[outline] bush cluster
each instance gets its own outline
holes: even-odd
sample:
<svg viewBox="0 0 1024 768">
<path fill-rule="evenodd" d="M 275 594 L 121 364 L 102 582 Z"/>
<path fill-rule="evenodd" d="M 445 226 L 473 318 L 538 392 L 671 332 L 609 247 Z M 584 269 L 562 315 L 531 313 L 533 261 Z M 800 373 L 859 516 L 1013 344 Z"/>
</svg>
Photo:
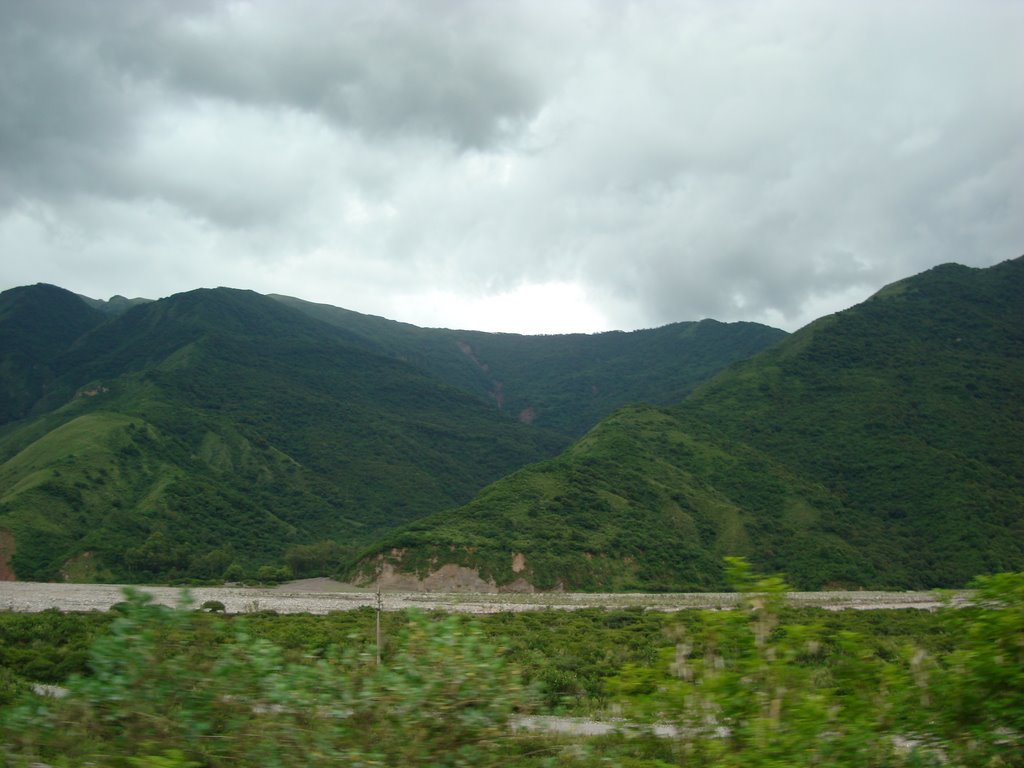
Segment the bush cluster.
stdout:
<svg viewBox="0 0 1024 768">
<path fill-rule="evenodd" d="M 834 613 L 786 607 L 783 579 L 754 575 L 745 561 L 734 559 L 725 568 L 744 599 L 739 611 L 689 611 L 678 616 L 634 611 L 510 614 L 473 620 L 459 615 L 386 614 L 383 662 L 377 665 L 375 644 L 364 630 L 373 613 L 365 611 L 319 617 L 224 616 L 183 603 L 177 610 L 153 605 L 144 594 L 131 592 L 116 614 L 96 620 L 61 619 L 71 647 L 93 634 L 86 673 L 69 677 L 63 699 L 39 698 L 12 666 L 0 667 L 0 754 L 4 765 L 203 766 L 425 765 L 452 766 L 628 765 L 637 768 L 680 766 L 1024 766 L 1024 572 L 979 578 L 971 604 L 946 606 L 935 615 L 910 612 Z M 518 716 L 529 712 L 582 711 L 604 718 L 620 718 L 621 734 L 599 738 L 528 735 L 515 728 Z M 60 665 L 45 668 L 51 680 Z"/>
</svg>

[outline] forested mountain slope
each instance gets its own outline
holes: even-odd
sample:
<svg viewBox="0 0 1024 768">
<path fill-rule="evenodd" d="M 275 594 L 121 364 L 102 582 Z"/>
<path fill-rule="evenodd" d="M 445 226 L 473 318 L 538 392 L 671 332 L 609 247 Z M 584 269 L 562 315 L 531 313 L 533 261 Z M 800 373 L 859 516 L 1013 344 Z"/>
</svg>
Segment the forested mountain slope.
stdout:
<svg viewBox="0 0 1024 768">
<path fill-rule="evenodd" d="M 761 569 L 784 571 L 799 587 L 928 587 L 961 585 L 975 574 L 1024 568 L 1024 260 L 1018 259 L 984 270 L 945 265 L 887 287 L 862 305 L 817 321 L 753 359 L 735 364 L 673 408 L 627 407 L 610 416 L 558 458 L 525 469 L 488 487 L 468 505 L 419 520 L 368 550 L 353 572 L 371 578 L 383 563 L 423 575 L 445 563 L 461 564 L 500 584 L 522 578 L 541 588 L 690 590 L 722 587 L 721 556 L 745 555 Z"/>
<path fill-rule="evenodd" d="M 785 334 L 762 326 L 705 322 L 627 334 L 562 337 L 526 337 L 421 329 L 334 308 L 282 300 L 231 289 L 201 289 L 158 300 L 89 301 L 54 286 L 38 285 L 0 293 L 0 394 L 0 557 L 19 578 L 158 580 L 179 577 L 217 578 L 235 564 L 234 573 L 281 562 L 285 553 L 297 545 L 331 541 L 329 552 L 364 544 L 381 531 L 465 502 L 492 480 L 562 450 L 569 438 L 490 395 L 500 386 L 481 356 L 495 337 L 503 376 L 530 394 L 549 423 L 568 432 L 626 397 L 684 392 L 728 362 Z"/>
<path fill-rule="evenodd" d="M 166 578 L 176 573 L 210 575 L 236 561 L 247 567 L 263 562 L 278 562 L 288 544 L 326 539 L 350 542 L 371 531 L 464 501 L 487 482 L 557 450 L 564 438 L 515 422 L 479 400 L 406 365 L 345 343 L 340 332 L 255 293 L 219 289 L 190 292 L 132 309 L 80 337 L 53 364 L 55 376 L 35 409 L 38 416 L 6 426 L 0 435 L 0 528 L 12 533 L 17 546 L 11 562 L 19 578 L 53 578 L 84 558 L 88 572 L 106 578 Z"/>
<path fill-rule="evenodd" d="M 640 331 L 538 336 L 418 327 L 334 307 L 278 296 L 278 300 L 361 338 L 369 349 L 407 361 L 452 385 L 480 396 L 518 419 L 577 438 L 618 406 L 638 402 L 666 405 L 678 402 L 700 383 L 737 360 L 745 359 L 785 338 L 786 332 L 756 323 L 682 322 Z"/>
<path fill-rule="evenodd" d="M 8 290 L 0 294 L 0 424 L 25 416 L 46 390 L 56 375 L 54 368 L 55 360 L 86 332 L 104 322 L 105 315 L 88 306 L 71 293 L 57 287 L 42 284 Z"/>
</svg>

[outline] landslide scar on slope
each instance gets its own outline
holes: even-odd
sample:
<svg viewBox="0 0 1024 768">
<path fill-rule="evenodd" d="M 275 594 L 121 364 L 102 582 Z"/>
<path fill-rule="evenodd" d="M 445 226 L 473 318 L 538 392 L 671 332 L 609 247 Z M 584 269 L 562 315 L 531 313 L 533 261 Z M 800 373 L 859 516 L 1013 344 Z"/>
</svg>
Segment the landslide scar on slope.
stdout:
<svg viewBox="0 0 1024 768">
<path fill-rule="evenodd" d="M 493 388 L 490 394 L 495 401 L 499 410 L 503 410 L 505 397 L 504 390 L 504 384 L 490 375 L 490 370 L 489 365 L 483 362 L 476 356 L 475 352 L 467 342 L 459 340 L 455 342 L 460 351 L 472 361 L 477 368 L 487 375 L 492 384 Z"/>
<path fill-rule="evenodd" d="M 451 563 L 442 565 L 422 577 L 412 573 L 401 572 L 391 563 L 379 558 L 376 576 L 356 582 L 358 586 L 373 587 L 389 591 L 426 592 L 515 593 L 536 593 L 536 588 L 522 577 L 499 587 L 495 582 L 481 578 L 477 570 Z"/>
<path fill-rule="evenodd" d="M 513 553 L 512 560 L 512 564 L 511 568 L 513 573 L 520 573 L 524 571 L 526 567 L 526 561 L 524 553 Z"/>
</svg>

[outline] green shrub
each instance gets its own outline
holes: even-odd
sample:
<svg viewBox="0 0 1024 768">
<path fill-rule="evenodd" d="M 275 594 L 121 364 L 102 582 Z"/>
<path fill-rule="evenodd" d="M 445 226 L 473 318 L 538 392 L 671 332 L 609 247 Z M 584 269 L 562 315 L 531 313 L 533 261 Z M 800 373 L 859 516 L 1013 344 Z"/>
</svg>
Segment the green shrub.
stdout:
<svg viewBox="0 0 1024 768">
<path fill-rule="evenodd" d="M 944 624 L 957 645 L 951 652 L 932 656 L 917 650 L 910 659 L 907 687 L 910 692 L 906 704 L 908 712 L 917 712 L 913 726 L 944 744 L 948 754 L 968 765 L 1024 766 L 1024 573 L 1005 573 L 976 579 L 973 585 L 978 590 L 970 606 L 958 608 L 950 607 L 943 611 Z"/>
<path fill-rule="evenodd" d="M 264 565 L 257 570 L 256 577 L 257 581 L 264 583 L 280 583 L 292 579 L 292 571 L 286 566 L 280 566 Z"/>
<path fill-rule="evenodd" d="M 453 618 L 437 621 L 413 614 L 382 666 L 376 666 L 370 653 L 337 647 L 313 663 L 288 663 L 280 647 L 249 635 L 244 620 L 229 621 L 191 610 L 186 593 L 178 610 L 153 605 L 148 595 L 128 590 L 125 611 L 90 648 L 91 676 L 70 678 L 64 698 L 42 701 L 29 699 L 4 711 L 0 732 L 5 765 L 26 765 L 36 762 L 65 765 L 154 766 L 202 766 L 417 765 L 500 765 L 510 740 L 509 716 L 527 707 L 531 700 L 516 671 L 507 666 L 477 628 Z"/>
<path fill-rule="evenodd" d="M 27 690 L 28 687 L 26 683 L 9 669 L 4 667 L 0 667 L 0 705 L 5 705 L 13 701 Z"/>
<path fill-rule="evenodd" d="M 375 665 L 371 609 L 320 616 L 221 615 L 156 606 L 143 594 L 129 593 L 120 614 L 103 618 L 54 614 L 4 616 L 6 670 L 0 666 L 0 697 L 14 702 L 0 709 L 0 765 L 207 766 L 412 765 L 463 766 L 509 765 L 764 766 L 1024 766 L 1024 573 L 979 578 L 973 603 L 938 611 L 828 611 L 787 606 L 783 579 L 755 575 L 744 561 L 734 560 L 725 568 L 743 596 L 740 610 L 667 613 L 637 611 L 512 612 L 483 618 L 385 613 L 383 665 Z M 672 739 L 643 735 L 567 741 L 514 735 L 509 720 L 534 706 L 535 696 L 507 659 L 523 663 L 549 707 L 604 707 L 635 722 L 661 722 L 677 728 Z M 24 693 L 26 670 L 47 669 L 77 653 L 85 629 L 108 627 L 89 647 L 89 675 L 69 678 L 65 699 L 41 700 Z"/>
<path fill-rule="evenodd" d="M 631 717 L 673 723 L 680 735 L 674 744 L 674 757 L 687 766 L 919 765 L 1024 766 L 1024 574 L 1002 574 L 977 580 L 978 593 L 970 607 L 945 606 L 936 622 L 944 628 L 943 643 L 929 652 L 914 643 L 886 659 L 878 652 L 881 644 L 848 627 L 874 625 L 854 612 L 838 625 L 821 620 L 811 623 L 783 622 L 785 583 L 778 577 L 757 577 L 743 560 L 730 559 L 727 570 L 734 586 L 745 594 L 739 611 L 699 613 L 698 621 L 675 628 L 675 647 L 662 654 L 660 665 L 627 664 L 607 682 L 610 693 Z"/>
</svg>

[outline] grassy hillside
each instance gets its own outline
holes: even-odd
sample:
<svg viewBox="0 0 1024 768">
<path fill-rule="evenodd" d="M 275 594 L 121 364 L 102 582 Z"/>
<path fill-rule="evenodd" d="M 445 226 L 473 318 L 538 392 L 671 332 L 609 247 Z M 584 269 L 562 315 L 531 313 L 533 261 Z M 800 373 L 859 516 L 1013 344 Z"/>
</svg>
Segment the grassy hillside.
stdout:
<svg viewBox="0 0 1024 768">
<path fill-rule="evenodd" d="M 745 555 L 763 569 L 785 571 L 798 586 L 931 587 L 961 585 L 975 574 L 1024 568 L 1024 305 L 1024 262 L 1020 258 L 983 271 L 947 265 L 893 285 L 858 307 L 816 322 L 766 352 L 719 375 L 675 408 L 628 407 L 607 419 L 558 458 L 521 471 L 486 489 L 468 505 L 420 520 L 368 550 L 359 567 L 367 575 L 378 566 L 377 554 L 403 569 L 425 572 L 449 561 L 469 566 L 502 584 L 523 577 L 540 587 L 674 589 L 721 588 L 721 555 Z"/>
<path fill-rule="evenodd" d="M 182 456 L 182 446 L 148 422 L 124 414 L 99 411 L 80 415 L 44 435 L 0 466 L 0 513 L 5 527 L 12 532 L 18 546 L 11 563 L 21 579 L 152 579 L 187 570 L 199 577 L 219 577 L 233 562 L 250 563 L 278 555 L 282 541 L 292 540 L 304 532 L 267 508 L 267 494 L 256 487 L 249 493 L 236 484 L 219 483 L 211 461 Z M 242 441 L 233 446 L 239 474 L 257 481 L 287 474 L 287 463 L 282 456 L 257 455 Z M 211 432 L 205 446 L 208 452 L 220 447 L 222 463 L 231 451 Z"/>
<path fill-rule="evenodd" d="M 564 449 L 571 435 L 630 399 L 672 402 L 723 366 L 785 335 L 755 324 L 687 323 L 636 333 L 535 337 L 418 328 L 331 307 L 230 289 L 196 290 L 158 301 L 118 299 L 100 303 L 42 284 L 0 295 L 0 321 L 4 328 L 6 407 L 0 426 L 0 533 L 15 542 L 10 564 L 20 579 L 156 580 L 252 573 L 261 565 L 279 565 L 296 546 L 334 541 L 324 552 L 355 551 L 381 532 L 468 501 L 489 482 Z"/>
<path fill-rule="evenodd" d="M 407 365 L 345 343 L 344 334 L 257 294 L 220 289 L 193 292 L 134 308 L 87 333 L 53 363 L 57 375 L 42 401 L 43 416 L 9 425 L 0 432 L 0 528 L 13 532 L 17 547 L 12 563 L 20 578 L 52 578 L 79 567 L 78 577 L 159 579 L 180 575 L 217 576 L 235 561 L 248 570 L 261 563 L 279 563 L 288 545 L 331 539 L 350 544 L 380 529 L 468 500 L 480 487 L 520 466 L 556 452 L 565 439 L 513 421 L 482 402 Z"/>
<path fill-rule="evenodd" d="M 371 350 L 406 361 L 451 385 L 474 394 L 519 420 L 576 438 L 621 405 L 638 402 L 666 405 L 678 402 L 702 382 L 735 361 L 750 357 L 787 336 L 783 331 L 754 323 L 684 322 L 641 331 L 535 336 L 441 329 L 428 329 L 281 296 L 277 300 L 348 332 Z"/>
<path fill-rule="evenodd" d="M 723 588 L 722 556 L 739 553 L 760 561 L 804 559 L 810 540 L 827 552 L 826 581 L 855 581 L 857 552 L 845 540 L 850 533 L 835 499 L 787 471 L 771 459 L 741 445 L 725 451 L 716 437 L 685 432 L 670 412 L 650 406 L 630 406 L 608 418 L 559 457 L 521 470 L 484 490 L 466 506 L 422 519 L 385 538 L 386 559 L 403 569 L 425 573 L 447 561 L 478 569 L 483 577 L 503 585 L 522 575 L 538 588 L 681 591 Z M 362 564 L 366 576 L 376 564 L 372 558 Z M 763 507 L 776 506 L 778 514 L 763 515 Z"/>
<path fill-rule="evenodd" d="M 1024 260 L 1018 258 L 982 271 L 949 264 L 888 287 L 866 303 L 808 327 L 752 365 L 740 365 L 694 395 L 680 410 L 682 420 L 712 423 L 730 437 L 765 452 L 810 481 L 825 486 L 861 526 L 879 526 L 883 534 L 869 549 L 883 552 L 886 569 L 897 584 L 911 586 L 959 584 L 974 575 L 1024 566 L 1024 290 Z"/>
</svg>

